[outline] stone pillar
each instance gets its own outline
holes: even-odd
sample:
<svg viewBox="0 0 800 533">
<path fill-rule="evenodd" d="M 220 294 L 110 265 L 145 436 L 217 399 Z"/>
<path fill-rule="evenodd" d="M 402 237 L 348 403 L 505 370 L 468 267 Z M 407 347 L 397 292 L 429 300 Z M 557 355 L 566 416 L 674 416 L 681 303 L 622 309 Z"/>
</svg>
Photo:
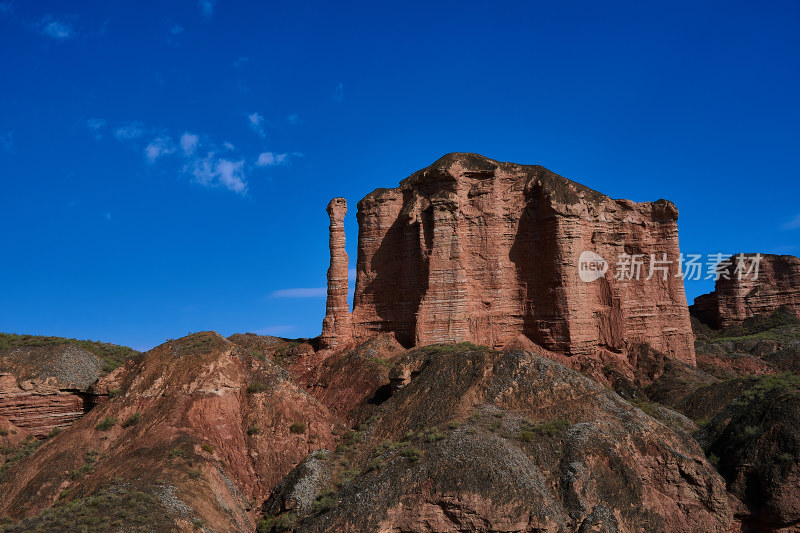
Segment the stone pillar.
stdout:
<svg viewBox="0 0 800 533">
<path fill-rule="evenodd" d="M 349 343 L 352 338 L 352 329 L 351 316 L 348 303 L 348 270 L 349 266 L 348 255 L 345 249 L 345 234 L 343 222 L 347 209 L 346 199 L 342 198 L 333 198 L 326 208 L 330 218 L 329 234 L 330 264 L 327 274 L 327 294 L 326 315 L 323 321 L 321 344 L 323 349 L 333 349 Z"/>
</svg>

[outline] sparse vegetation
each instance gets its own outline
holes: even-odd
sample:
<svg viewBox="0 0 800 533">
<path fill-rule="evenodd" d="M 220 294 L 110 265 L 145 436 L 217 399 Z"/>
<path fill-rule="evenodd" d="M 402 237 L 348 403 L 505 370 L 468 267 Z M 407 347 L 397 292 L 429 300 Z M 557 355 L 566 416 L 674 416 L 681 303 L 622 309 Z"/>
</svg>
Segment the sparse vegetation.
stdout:
<svg viewBox="0 0 800 533">
<path fill-rule="evenodd" d="M 261 382 L 257 382 L 249 384 L 246 390 L 248 394 L 253 394 L 265 392 L 267 389 L 267 385 Z"/>
<path fill-rule="evenodd" d="M 23 335 L 0 333 L 0 354 L 18 347 L 37 347 L 64 344 L 70 344 L 78 346 L 95 355 L 103 362 L 103 371 L 109 372 L 117 368 L 130 359 L 139 359 L 142 353 L 128 347 L 96 341 L 47 336 Z"/>
<path fill-rule="evenodd" d="M 571 423 L 568 419 L 557 419 L 557 420 L 535 423 L 529 420 L 522 421 L 522 428 L 517 437 L 524 442 L 530 442 L 534 440 L 537 435 L 557 436 L 564 432 L 568 428 L 570 427 Z"/>
<path fill-rule="evenodd" d="M 325 512 L 337 506 L 336 491 L 332 489 L 325 489 L 317 495 L 312 505 L 312 512 L 321 513 Z"/>
<path fill-rule="evenodd" d="M 214 452 L 213 447 L 208 444 L 203 444 L 202 446 L 201 444 L 201 449 L 205 452 L 211 454 L 215 453 Z"/>
<path fill-rule="evenodd" d="M 261 433 L 261 428 L 257 425 L 252 425 L 247 428 L 247 432 L 246 430 L 247 435 L 252 436 L 257 435 Z"/>
<path fill-rule="evenodd" d="M 122 425 L 123 429 L 129 427 L 138 423 L 141 418 L 141 414 L 140 412 L 136 412 L 134 413 L 128 417 Z"/>
<path fill-rule="evenodd" d="M 98 423 L 95 429 L 99 431 L 108 431 L 117 424 L 117 418 L 110 416 L 108 416 Z"/>
<path fill-rule="evenodd" d="M 414 462 L 421 458 L 422 454 L 422 450 L 414 446 L 407 446 L 401 451 L 401 455 L 410 461 Z"/>
<path fill-rule="evenodd" d="M 307 427 L 305 423 L 299 422 L 295 422 L 290 425 L 289 429 L 291 433 L 296 434 L 304 434 L 306 431 Z"/>
<path fill-rule="evenodd" d="M 0 533 L 50 533 L 56 531 L 68 531 L 92 533 L 123 530 L 134 533 L 142 533 L 146 531 L 176 532 L 177 528 L 163 505 L 158 498 L 146 492 L 128 489 L 121 486 L 113 486 L 87 497 L 70 501 L 65 501 L 70 495 L 69 490 L 61 491 L 61 503 L 44 511 L 36 517 L 28 518 L 16 523 L 0 524 Z"/>
<path fill-rule="evenodd" d="M 170 452 L 170 457 L 173 458 L 182 458 L 186 456 L 186 452 L 183 449 L 179 448 L 173 448 Z"/>
<path fill-rule="evenodd" d="M 116 388 L 109 390 L 109 394 L 108 394 L 110 398 L 114 398 L 117 397 L 121 393 L 121 389 L 117 388 Z"/>
</svg>

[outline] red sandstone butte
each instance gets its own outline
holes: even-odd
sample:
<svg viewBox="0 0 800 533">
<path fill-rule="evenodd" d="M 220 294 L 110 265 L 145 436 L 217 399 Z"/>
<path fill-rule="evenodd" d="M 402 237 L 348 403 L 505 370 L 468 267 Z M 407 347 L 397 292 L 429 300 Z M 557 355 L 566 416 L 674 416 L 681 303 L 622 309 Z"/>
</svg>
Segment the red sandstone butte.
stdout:
<svg viewBox="0 0 800 533">
<path fill-rule="evenodd" d="M 746 319 L 757 315 L 772 313 L 780 307 L 786 307 L 800 318 L 800 258 L 788 255 L 758 254 L 760 258 L 757 274 L 755 270 L 748 274 L 749 265 L 755 258 L 757 254 L 735 254 L 726 264 L 718 268 L 720 276 L 716 282 L 714 292 L 696 297 L 690 311 L 701 320 L 717 328 L 723 328 L 740 323 Z M 737 271 L 740 256 L 745 268 Z"/>
<path fill-rule="evenodd" d="M 341 283 L 346 267 L 340 218 L 333 220 L 344 208 L 337 198 L 331 205 L 331 267 L 329 271 L 328 310 L 322 339 L 351 339 L 357 343 L 383 332 L 391 332 L 404 347 L 467 341 L 499 348 L 522 333 L 546 349 L 568 355 L 593 355 L 602 349 L 620 352 L 631 342 L 648 342 L 653 348 L 693 365 L 695 361 L 692 333 L 682 278 L 676 277 L 679 252 L 676 206 L 667 200 L 642 203 L 613 199 L 538 166 L 498 162 L 476 154 L 454 153 L 411 175 L 394 189 L 377 189 L 359 201 L 357 217 L 359 226 L 357 270 L 353 309 L 348 327 L 343 310 L 346 299 Z M 608 270 L 595 281 L 585 282 L 579 276 L 579 257 L 583 251 L 593 251 L 608 261 Z M 615 279 L 619 255 L 642 254 L 645 262 L 640 279 Z M 662 271 L 646 280 L 651 254 L 674 263 L 665 280 Z"/>
</svg>

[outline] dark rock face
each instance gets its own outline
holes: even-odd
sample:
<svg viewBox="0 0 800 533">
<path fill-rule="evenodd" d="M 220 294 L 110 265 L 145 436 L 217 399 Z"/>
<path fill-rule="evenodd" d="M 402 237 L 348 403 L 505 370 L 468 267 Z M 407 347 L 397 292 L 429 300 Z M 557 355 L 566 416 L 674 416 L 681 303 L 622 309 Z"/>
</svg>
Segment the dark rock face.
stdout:
<svg viewBox="0 0 800 533">
<path fill-rule="evenodd" d="M 751 317 L 772 313 L 782 307 L 787 309 L 800 317 L 800 258 L 784 255 L 759 254 L 761 258 L 757 275 L 753 272 L 749 276 L 745 270 L 741 277 L 737 271 L 737 258 L 741 256 L 747 262 L 752 261 L 756 254 L 735 254 L 727 267 L 720 268 L 721 277 L 716 281 L 714 292 L 697 297 L 690 309 L 692 314 L 704 322 L 716 328 L 725 328 L 738 324 Z"/>
<path fill-rule="evenodd" d="M 593 381 L 550 360 L 523 352 L 496 352 L 463 345 L 415 349 L 396 363 L 390 375 L 396 392 L 378 408 L 369 423 L 352 436 L 346 449 L 339 449 L 320 464 L 300 466 L 264 506 L 273 516 L 291 514 L 296 521 L 295 531 L 473 531 L 477 532 L 548 531 L 726 531 L 732 524 L 732 512 L 721 479 L 689 436 L 667 428 Z M 310 485 L 320 492 L 316 505 L 308 505 L 308 497 L 297 497 Z M 324 492 L 325 478 L 338 480 L 338 490 Z"/>
<path fill-rule="evenodd" d="M 613 199 L 555 174 L 542 167 L 502 163 L 474 154 L 451 154 L 402 181 L 397 189 L 377 189 L 358 203 L 359 240 L 356 284 L 351 334 L 357 343 L 382 332 L 391 332 L 405 347 L 467 341 L 499 348 L 521 334 L 550 350 L 567 355 L 594 355 L 598 350 L 623 351 L 630 342 L 645 342 L 672 357 L 694 365 L 692 336 L 682 279 L 658 272 L 649 280 L 646 265 L 639 279 L 615 279 L 620 254 L 678 261 L 677 208 L 670 202 L 637 203 Z M 608 269 L 591 282 L 580 279 L 579 260 L 585 250 L 601 255 Z"/>
<path fill-rule="evenodd" d="M 688 412 L 694 411 L 710 418 L 708 424 L 695 435 L 709 455 L 713 456 L 726 480 L 728 489 L 749 507 L 748 511 L 741 516 L 746 531 L 795 531 L 800 519 L 800 495 L 796 492 L 800 480 L 800 377 L 793 374 L 780 375 L 742 378 L 716 384 L 699 390 L 685 399 L 680 406 Z"/>
</svg>

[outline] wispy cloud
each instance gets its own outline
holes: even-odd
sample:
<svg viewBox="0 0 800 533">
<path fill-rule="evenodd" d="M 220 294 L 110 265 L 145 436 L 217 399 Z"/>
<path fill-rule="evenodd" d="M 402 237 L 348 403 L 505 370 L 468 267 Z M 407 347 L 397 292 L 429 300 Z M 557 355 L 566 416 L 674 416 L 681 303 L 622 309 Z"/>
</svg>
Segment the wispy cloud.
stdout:
<svg viewBox="0 0 800 533">
<path fill-rule="evenodd" d="M 182 134 L 179 142 L 184 155 L 189 156 L 193 155 L 197 148 L 199 144 L 199 136 L 188 132 Z"/>
<path fill-rule="evenodd" d="M 341 81 L 336 87 L 332 96 L 332 99 L 337 102 L 342 102 L 344 97 L 344 93 L 343 84 Z"/>
<path fill-rule="evenodd" d="M 247 184 L 244 172 L 244 160 L 234 161 L 218 157 L 215 152 L 208 152 L 205 157 L 192 159 L 183 169 L 190 174 L 196 183 L 208 187 L 222 187 L 245 196 L 247 192 Z"/>
<path fill-rule="evenodd" d="M 782 229 L 787 230 L 796 229 L 800 228 L 800 214 L 798 214 L 792 219 L 788 221 L 782 225 Z"/>
<path fill-rule="evenodd" d="M 298 115 L 299 114 L 294 114 L 294 113 L 287 116 L 287 122 L 292 125 L 296 125 L 300 123 L 300 119 Z"/>
<path fill-rule="evenodd" d="M 177 24 L 175 24 L 169 30 L 172 35 L 177 35 L 183 32 L 184 31 L 183 27 Z"/>
<path fill-rule="evenodd" d="M 260 137 L 265 137 L 265 133 L 263 128 L 264 118 L 263 116 L 256 112 L 255 112 L 247 116 L 251 127 Z"/>
<path fill-rule="evenodd" d="M 0 2 L 0 13 L 8 13 L 12 11 L 12 6 L 11 2 Z"/>
<path fill-rule="evenodd" d="M 236 68 L 242 67 L 246 65 L 249 61 L 249 58 L 245 56 L 242 56 L 233 62 L 233 66 Z"/>
<path fill-rule="evenodd" d="M 130 140 L 134 140 L 142 137 L 145 133 L 143 125 L 137 122 L 125 124 L 114 131 L 114 136 L 119 140 L 123 141 Z"/>
<path fill-rule="evenodd" d="M 75 35 L 75 31 L 73 27 L 66 22 L 55 19 L 50 15 L 46 15 L 41 22 L 41 31 L 42 35 L 61 41 L 69 39 Z"/>
<path fill-rule="evenodd" d="M 92 131 L 96 140 L 100 140 L 103 136 L 102 132 L 106 126 L 106 120 L 99 118 L 92 118 L 88 119 L 86 123 L 88 128 Z"/>
<path fill-rule="evenodd" d="M 259 167 L 274 166 L 283 164 L 287 161 L 288 154 L 284 153 L 279 154 L 271 152 L 264 152 L 259 155 L 255 165 Z"/>
<path fill-rule="evenodd" d="M 169 136 L 161 135 L 151 141 L 145 148 L 145 156 L 150 163 L 154 163 L 159 157 L 175 153 L 176 149 L 172 140 Z"/>
<path fill-rule="evenodd" d="M 283 289 L 272 292 L 270 296 L 274 298 L 319 298 L 327 296 L 327 288 L 322 287 L 320 288 L 295 288 Z"/>
<path fill-rule="evenodd" d="M 215 0 L 199 0 L 198 4 L 199 4 L 201 11 L 204 16 L 209 17 L 213 15 L 215 6 Z"/>
</svg>

